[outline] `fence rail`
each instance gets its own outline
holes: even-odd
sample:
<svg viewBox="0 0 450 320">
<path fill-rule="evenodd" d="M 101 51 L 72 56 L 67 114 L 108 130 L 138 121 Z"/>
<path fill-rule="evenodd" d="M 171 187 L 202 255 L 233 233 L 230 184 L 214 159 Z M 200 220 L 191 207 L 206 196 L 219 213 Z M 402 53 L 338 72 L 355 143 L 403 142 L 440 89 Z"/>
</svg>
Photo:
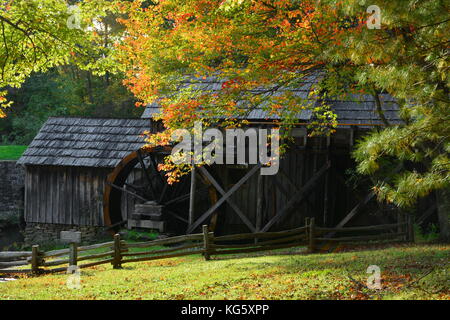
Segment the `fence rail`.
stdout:
<svg viewBox="0 0 450 320">
<path fill-rule="evenodd" d="M 207 261 L 214 255 L 237 254 L 271 250 L 301 246 L 307 246 L 310 253 L 316 252 L 319 245 L 325 242 L 358 242 L 372 240 L 397 240 L 414 242 L 413 221 L 409 219 L 403 223 L 358 227 L 337 228 L 319 227 L 315 226 L 314 218 L 307 218 L 303 227 L 285 231 L 247 233 L 222 236 L 214 236 L 214 233 L 208 231 L 208 226 L 203 226 L 202 233 L 187 235 L 136 243 L 128 243 L 122 240 L 119 234 L 114 235 L 114 241 L 79 247 L 73 243 L 68 249 L 55 250 L 44 252 L 40 251 L 38 245 L 32 246 L 32 251 L 18 252 L 0 252 L 0 274 L 26 273 L 39 274 L 62 272 L 67 271 L 69 266 L 76 266 L 80 268 L 86 268 L 104 264 L 112 264 L 114 269 L 121 268 L 123 264 L 136 262 L 156 260 L 198 254 L 202 254 Z M 351 233 L 364 233 L 378 231 L 384 232 L 377 234 L 351 235 Z M 150 249 L 159 246 L 170 246 L 163 249 L 152 250 Z M 336 234 L 343 234 L 343 236 L 336 237 Z M 25 266 L 30 266 L 26 269 L 21 268 Z M 97 250 L 107 250 L 102 252 Z"/>
</svg>

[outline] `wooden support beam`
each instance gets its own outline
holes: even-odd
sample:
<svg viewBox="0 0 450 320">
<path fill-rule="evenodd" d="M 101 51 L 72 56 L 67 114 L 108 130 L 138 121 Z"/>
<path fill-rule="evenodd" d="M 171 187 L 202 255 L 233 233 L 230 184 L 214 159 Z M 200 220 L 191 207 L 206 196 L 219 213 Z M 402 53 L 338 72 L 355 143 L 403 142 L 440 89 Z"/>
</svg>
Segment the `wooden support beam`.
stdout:
<svg viewBox="0 0 450 320">
<path fill-rule="evenodd" d="M 212 184 L 206 177 L 202 175 L 200 170 L 198 174 L 198 176 L 202 181 L 203 184 L 205 184 L 208 192 L 211 205 L 214 205 L 218 200 L 217 190 L 216 190 Z M 209 226 L 209 230 L 213 232 L 215 230 L 218 218 L 219 211 L 217 210 L 212 214 Z"/>
<path fill-rule="evenodd" d="M 264 188 L 263 180 L 263 176 L 259 174 L 257 184 L 257 193 L 256 214 L 256 229 L 258 233 L 261 229 L 262 225 L 262 221 L 263 201 L 263 191 L 264 193 L 263 186 Z"/>
<path fill-rule="evenodd" d="M 245 215 L 230 197 L 226 197 L 226 201 L 230 206 L 247 226 L 252 232 L 256 232 L 256 229 Z M 208 180 L 216 189 L 223 197 L 226 193 L 220 185 L 214 178 L 204 167 L 200 167 L 200 169 L 201 173 L 205 175 Z"/>
<path fill-rule="evenodd" d="M 164 199 L 166 193 L 169 185 L 167 184 L 169 183 L 164 183 L 164 186 L 160 196 L 159 199 L 158 203 L 162 203 Z"/>
<path fill-rule="evenodd" d="M 165 209 L 165 212 L 170 215 L 179 220 L 187 224 L 189 223 L 189 221 L 182 217 L 178 214 L 170 210 Z"/>
<path fill-rule="evenodd" d="M 284 180 L 288 182 L 289 185 L 293 188 L 294 192 L 299 192 L 299 191 L 298 187 L 294 184 L 288 175 L 280 168 L 279 173 L 283 176 Z M 306 204 L 311 207 L 313 212 L 316 210 L 314 204 L 309 200 L 311 199 L 307 198 L 304 200 L 308 203 Z M 279 185 L 278 183 L 277 186 Z"/>
<path fill-rule="evenodd" d="M 280 175 L 284 176 L 283 177 L 289 184 L 294 190 L 294 192 L 298 192 L 298 187 L 294 184 L 290 178 L 284 171 L 281 167 L 279 170 Z"/>
<path fill-rule="evenodd" d="M 210 231 L 214 232 L 216 227 L 219 213 L 219 210 L 215 210 L 217 211 L 214 211 L 211 217 L 209 228 Z M 211 185 L 208 191 L 212 206 L 213 205 L 218 201 L 218 197 L 216 189 Z"/>
<path fill-rule="evenodd" d="M 328 170 L 325 176 L 324 189 L 324 199 L 323 207 L 324 205 L 323 218 L 323 224 L 325 227 L 328 223 L 328 219 L 329 191 L 330 169 Z M 331 141 L 330 136 L 327 136 L 327 148 L 326 161 L 331 163 L 330 158 L 330 151 Z"/>
<path fill-rule="evenodd" d="M 193 162 L 191 174 L 190 194 L 189 213 L 189 218 L 188 225 L 191 226 L 194 222 L 194 216 L 195 202 L 196 182 L 196 168 L 194 163 Z"/>
<path fill-rule="evenodd" d="M 194 223 L 189 227 L 187 233 L 191 233 L 196 228 L 207 218 L 218 208 L 237 190 L 255 173 L 263 166 L 261 164 L 257 164 L 259 165 L 254 166 L 246 175 L 227 192 L 223 195 L 224 196 L 220 199 L 210 208 Z"/>
<path fill-rule="evenodd" d="M 372 190 L 367 196 L 350 211 L 347 215 L 347 216 L 342 219 L 336 226 L 336 228 L 340 228 L 344 226 L 349 221 L 358 213 L 360 212 L 363 207 L 375 197 L 375 194 Z M 398 172 L 402 167 L 401 163 L 394 169 L 394 173 Z M 327 237 L 331 237 L 335 234 L 333 233 L 327 235 Z"/>
<path fill-rule="evenodd" d="M 190 192 L 188 193 L 178 197 L 171 199 L 171 200 L 161 204 L 167 206 L 178 202 L 182 202 L 188 200 L 190 197 Z M 202 195 L 203 197 L 203 193 L 208 190 L 208 187 L 204 187 L 198 190 L 197 191 L 197 195 Z"/>
<path fill-rule="evenodd" d="M 261 231 L 267 231 L 277 222 L 291 210 L 293 206 L 297 204 L 302 202 L 310 191 L 315 187 L 318 181 L 326 172 L 330 168 L 330 164 L 328 161 L 320 170 L 316 172 L 300 190 L 294 194 L 294 195 L 284 208 L 278 212 L 278 214 L 274 217 L 265 225 Z"/>
<path fill-rule="evenodd" d="M 154 157 L 153 158 L 153 154 L 150 153 L 149 155 L 150 157 L 150 163 L 153 169 L 156 174 L 154 175 L 158 176 L 161 183 L 166 184 L 165 178 L 162 175 L 161 171 L 158 170 L 158 166 Z"/>
<path fill-rule="evenodd" d="M 375 197 L 375 194 L 372 190 L 368 195 L 351 210 L 335 227 L 336 228 L 340 228 L 342 227 L 352 219 L 355 215 L 359 213 L 364 206 Z M 331 233 L 324 236 L 326 237 L 330 237 L 334 236 L 335 233 Z"/>
<path fill-rule="evenodd" d="M 314 253 L 315 251 L 315 218 L 313 217 L 309 219 L 308 234 L 308 249 L 309 253 Z"/>
<path fill-rule="evenodd" d="M 289 197 L 289 193 L 286 189 L 281 183 L 278 179 L 278 177 L 276 174 L 273 178 L 273 184 L 287 197 Z"/>
<path fill-rule="evenodd" d="M 436 211 L 437 207 L 436 204 L 434 204 L 429 208 L 427 209 L 423 215 L 416 220 L 416 223 L 419 225 L 423 223 L 432 213 Z"/>
</svg>

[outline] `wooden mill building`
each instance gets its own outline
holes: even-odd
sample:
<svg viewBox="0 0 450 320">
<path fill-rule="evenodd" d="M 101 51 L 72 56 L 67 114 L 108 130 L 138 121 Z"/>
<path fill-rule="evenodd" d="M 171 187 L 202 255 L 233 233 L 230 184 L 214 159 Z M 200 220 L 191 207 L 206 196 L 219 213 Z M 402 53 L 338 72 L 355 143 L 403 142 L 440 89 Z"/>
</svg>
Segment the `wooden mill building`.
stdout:
<svg viewBox="0 0 450 320">
<path fill-rule="evenodd" d="M 286 230 L 303 224 L 306 217 L 315 217 L 318 225 L 331 226 L 349 224 L 370 224 L 397 220 L 397 216 L 390 214 L 394 208 L 377 204 L 374 195 L 370 190 L 370 183 L 352 185 L 352 181 L 348 181 L 348 172 L 356 167 L 351 155 L 355 141 L 371 130 L 384 127 L 384 123 L 376 109 L 376 102 L 374 96 L 364 95 L 351 95 L 345 100 L 310 100 L 311 105 L 318 105 L 325 101 L 337 115 L 338 125 L 337 132 L 330 137 L 309 137 L 307 127 L 315 118 L 311 110 L 303 110 L 296 115 L 296 126 L 291 133 L 294 141 L 282 159 L 278 174 L 273 176 L 260 176 L 257 170 L 249 179 L 242 183 L 243 177 L 251 170 L 253 166 L 219 165 L 209 169 L 212 176 L 225 192 L 231 190 L 234 186 L 240 185 L 229 197 L 231 201 L 224 201 L 223 205 L 217 209 L 216 231 L 220 233 L 233 233 L 237 232 Z M 262 106 L 248 111 L 245 117 L 251 127 L 272 127 L 279 118 L 264 110 Z M 402 124 L 398 114 L 398 107 L 393 98 L 388 95 L 380 95 L 382 105 L 383 117 L 392 125 Z M 210 94 L 221 90 L 222 82 L 212 78 L 196 80 L 184 85 L 194 87 L 200 94 Z M 299 88 L 288 89 L 296 96 L 309 100 L 311 88 L 317 79 L 308 77 Z M 150 119 L 161 111 L 156 103 L 147 106 L 143 116 Z M 205 222 L 209 222 L 215 218 L 201 220 L 203 212 L 195 211 L 194 228 Z M 192 232 L 192 228 L 187 229 Z"/>
<path fill-rule="evenodd" d="M 89 234 L 95 233 L 104 226 L 103 213 L 103 194 L 106 178 L 110 172 L 124 157 L 144 144 L 143 132 L 149 128 L 149 121 L 142 119 L 105 119 L 71 118 L 49 118 L 17 163 L 25 166 L 25 202 L 24 217 L 27 224 L 27 232 L 35 234 L 29 238 L 40 238 L 39 233 L 45 233 L 41 237 L 45 240 L 58 237 L 59 231 L 74 227 L 80 227 Z M 124 211 L 128 210 L 124 201 Z"/>
<path fill-rule="evenodd" d="M 386 213 L 392 209 L 376 204 L 368 184 L 353 186 L 346 173 L 355 167 L 350 155 L 355 141 L 369 130 L 383 126 L 383 122 L 376 110 L 375 99 L 370 96 L 354 96 L 344 101 L 335 100 L 326 101 L 337 115 L 339 125 L 336 133 L 329 137 L 308 137 L 307 125 L 314 120 L 312 112 L 306 110 L 298 113 L 296 128 L 291 132 L 294 140 L 281 162 L 279 174 L 272 176 L 261 176 L 250 166 L 231 166 L 221 165 L 205 168 L 203 173 L 213 180 L 212 184 L 216 190 L 216 198 L 209 208 L 193 208 L 192 222 L 182 216 L 177 223 L 183 226 L 179 229 L 194 232 L 202 223 L 215 223 L 217 233 L 226 233 L 282 230 L 303 225 L 305 217 L 315 217 L 318 225 L 331 226 L 349 224 L 370 224 L 391 219 Z M 143 131 L 154 131 L 161 127 L 152 117 L 161 111 L 156 103 L 147 106 L 141 119 L 49 118 L 19 161 L 26 168 L 25 189 L 25 220 L 30 230 L 42 230 L 53 238 L 58 230 L 77 228 L 93 233 L 105 227 L 104 198 L 107 177 L 124 158 L 144 145 Z M 124 181 L 123 186 L 114 189 L 125 191 L 114 195 L 121 198 L 120 211 L 117 207 L 108 222 L 118 223 L 128 220 L 132 221 L 135 205 L 144 202 L 142 198 L 133 198 Z M 277 118 L 269 114 L 261 107 L 249 111 L 246 117 L 250 126 L 271 127 Z M 384 117 L 392 124 L 400 124 L 397 105 L 388 95 L 381 95 Z M 213 79 L 208 79 L 195 82 L 196 90 L 206 92 L 220 90 L 222 83 Z M 306 82 L 299 89 L 292 89 L 293 94 L 308 98 L 313 81 Z M 143 175 L 140 170 L 135 170 L 126 181 L 143 180 Z M 184 203 L 183 207 L 189 210 L 189 203 Z M 358 215 L 364 209 L 365 215 Z"/>
</svg>

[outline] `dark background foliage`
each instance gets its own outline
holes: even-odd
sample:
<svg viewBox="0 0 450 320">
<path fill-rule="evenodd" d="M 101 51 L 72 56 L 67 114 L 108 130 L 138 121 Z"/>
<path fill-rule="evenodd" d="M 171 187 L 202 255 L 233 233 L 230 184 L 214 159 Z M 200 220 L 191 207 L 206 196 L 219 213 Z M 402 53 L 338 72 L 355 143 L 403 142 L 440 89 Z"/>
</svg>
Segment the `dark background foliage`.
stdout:
<svg viewBox="0 0 450 320">
<path fill-rule="evenodd" d="M 44 122 L 51 116 L 74 116 L 97 117 L 139 117 L 142 110 L 135 107 L 135 99 L 122 84 L 120 79 L 112 75 L 95 76 L 89 72 L 80 70 L 73 66 L 55 68 L 46 73 L 33 74 L 20 89 L 9 89 L 9 97 L 14 102 L 13 107 L 8 109 L 6 118 L 0 120 L 0 133 L 1 137 L 0 144 L 16 144 L 25 145 L 30 143 Z"/>
</svg>

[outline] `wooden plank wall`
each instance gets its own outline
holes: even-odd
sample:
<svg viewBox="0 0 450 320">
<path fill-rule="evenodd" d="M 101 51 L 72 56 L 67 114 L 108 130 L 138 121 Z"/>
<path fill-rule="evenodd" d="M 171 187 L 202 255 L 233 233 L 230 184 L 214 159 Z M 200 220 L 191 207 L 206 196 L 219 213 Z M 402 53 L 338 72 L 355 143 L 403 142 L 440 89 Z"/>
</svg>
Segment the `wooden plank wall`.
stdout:
<svg viewBox="0 0 450 320">
<path fill-rule="evenodd" d="M 40 166 L 27 166 L 26 170 L 25 185 L 25 222 L 61 224 L 89 226 L 104 226 L 103 213 L 103 196 L 106 178 L 112 169 L 80 167 Z M 133 212 L 135 204 L 143 202 L 124 192 L 122 198 L 122 211 L 123 219 L 127 220 Z M 144 183 L 142 170 L 136 169 L 131 173 L 127 182 L 137 184 Z"/>
<path fill-rule="evenodd" d="M 279 173 L 278 177 L 272 176 L 263 176 L 263 196 L 262 227 L 283 208 L 295 192 L 295 188 Z M 295 185 L 298 190 L 313 176 L 314 166 L 318 171 L 325 161 L 324 155 L 314 155 L 296 150 L 291 150 L 287 156 L 281 162 L 280 167 Z M 293 226 L 299 226 L 303 225 L 305 216 L 315 216 L 316 213 L 323 212 L 323 182 L 319 182 L 316 191 L 311 194 L 308 198 L 310 203 L 314 205 L 313 209 L 305 200 L 300 206 L 293 209 L 291 214 L 281 220 L 282 221 L 274 226 L 271 230 L 284 230 Z M 256 220 L 257 184 L 259 175 L 255 174 L 231 197 L 238 206 L 254 224 Z M 219 223 L 219 228 L 222 233 L 229 233 L 248 232 L 248 228 L 241 221 L 232 208 L 226 205 L 225 214 Z M 287 195 L 277 187 L 277 183 L 287 192 Z M 234 183 L 228 183 L 227 190 L 232 187 Z M 240 170 L 243 177 L 247 170 Z M 232 169 L 235 175 L 238 169 Z M 231 170 L 227 169 L 224 174 L 225 175 Z"/>
<path fill-rule="evenodd" d="M 330 158 L 332 166 L 329 172 L 328 187 L 329 197 L 326 221 L 324 219 L 324 210 L 325 178 L 321 179 L 314 190 L 308 195 L 308 201 L 304 201 L 292 210 L 290 214 L 274 225 L 269 231 L 284 230 L 304 225 L 305 217 L 315 217 L 317 222 L 321 225 L 332 226 L 339 222 L 339 218 L 344 216 L 359 200 L 352 190 L 345 186 L 342 180 L 346 170 L 355 166 L 350 156 L 349 130 L 343 130 L 331 139 L 331 147 Z M 282 209 L 291 198 L 296 189 L 300 189 L 326 162 L 326 138 L 321 138 L 308 139 L 306 148 L 299 145 L 292 147 L 281 161 L 280 167 L 293 183 L 295 187 L 280 173 L 276 176 L 263 176 L 263 198 L 262 227 Z M 238 206 L 255 225 L 256 220 L 257 186 L 258 177 L 256 174 L 231 197 Z M 248 232 L 249 230 L 231 208 L 227 204 L 225 208 L 221 208 L 223 215 L 219 220 L 218 232 L 226 234 L 231 233 Z M 221 180 L 226 185 L 226 189 L 230 189 L 233 185 L 229 177 L 235 175 L 237 169 L 226 168 L 220 171 Z M 248 171 L 244 168 L 239 175 L 242 176 Z M 339 180 L 337 174 L 341 176 Z M 282 192 L 281 188 L 287 192 Z"/>
<path fill-rule="evenodd" d="M 103 168 L 71 167 L 45 166 L 27 166 L 26 170 L 25 185 L 25 222 L 60 224 L 87 226 L 104 226 L 103 215 L 103 195 L 106 177 L 111 170 Z M 134 207 L 134 199 L 129 196 L 125 195 L 122 202 L 125 219 L 130 214 Z M 139 173 L 133 173 L 134 180 Z"/>
</svg>

